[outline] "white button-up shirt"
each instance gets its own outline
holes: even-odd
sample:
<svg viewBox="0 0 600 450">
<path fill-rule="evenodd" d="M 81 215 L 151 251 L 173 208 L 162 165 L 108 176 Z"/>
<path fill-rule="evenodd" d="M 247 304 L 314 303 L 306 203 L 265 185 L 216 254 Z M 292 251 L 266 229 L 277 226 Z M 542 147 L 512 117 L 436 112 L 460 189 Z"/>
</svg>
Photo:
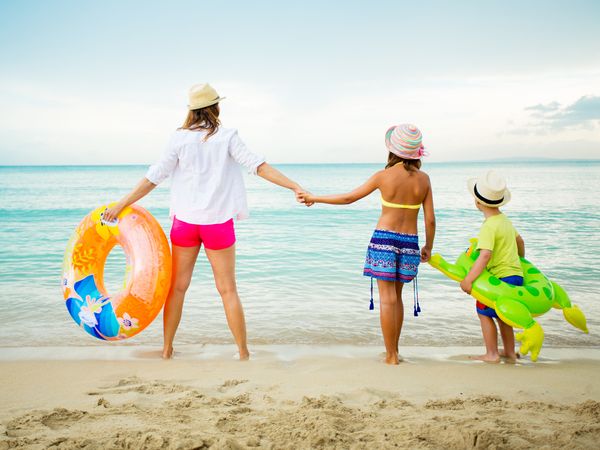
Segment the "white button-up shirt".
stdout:
<svg viewBox="0 0 600 450">
<path fill-rule="evenodd" d="M 265 162 L 265 158 L 250 151 L 239 137 L 237 130 L 219 127 L 218 131 L 205 141 L 206 131 L 177 130 L 172 136 L 160 160 L 149 168 L 145 177 L 151 182 L 157 185 L 172 175 L 170 215 L 190 224 L 217 224 L 225 222 L 232 218 L 237 219 L 245 219 L 249 215 L 245 188 L 240 165 L 246 167 L 250 173 L 256 174 L 258 166 Z"/>
</svg>

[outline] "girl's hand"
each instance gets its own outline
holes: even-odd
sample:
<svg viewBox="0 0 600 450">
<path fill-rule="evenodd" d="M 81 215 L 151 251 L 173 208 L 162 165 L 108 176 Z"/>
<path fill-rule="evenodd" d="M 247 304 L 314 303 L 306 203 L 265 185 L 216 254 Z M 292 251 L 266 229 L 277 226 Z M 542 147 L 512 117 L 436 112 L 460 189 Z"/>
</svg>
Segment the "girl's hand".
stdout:
<svg viewBox="0 0 600 450">
<path fill-rule="evenodd" d="M 431 248 L 427 247 L 428 246 L 423 246 L 421 249 L 421 262 L 423 262 L 424 263 L 429 261 L 431 256 Z"/>
<path fill-rule="evenodd" d="M 315 202 L 314 200 L 314 196 L 309 192 L 305 191 L 300 191 L 302 192 L 296 192 L 296 198 L 298 202 L 304 204 L 308 207 L 312 206 Z"/>
<path fill-rule="evenodd" d="M 118 203 L 111 208 L 107 208 L 101 215 L 102 219 L 102 221 L 110 223 L 115 221 L 120 213 L 124 208 Z"/>
<path fill-rule="evenodd" d="M 466 293 L 470 295 L 472 290 L 472 282 L 471 282 L 465 278 L 465 279 L 462 280 L 460 284 L 461 289 Z"/>
</svg>

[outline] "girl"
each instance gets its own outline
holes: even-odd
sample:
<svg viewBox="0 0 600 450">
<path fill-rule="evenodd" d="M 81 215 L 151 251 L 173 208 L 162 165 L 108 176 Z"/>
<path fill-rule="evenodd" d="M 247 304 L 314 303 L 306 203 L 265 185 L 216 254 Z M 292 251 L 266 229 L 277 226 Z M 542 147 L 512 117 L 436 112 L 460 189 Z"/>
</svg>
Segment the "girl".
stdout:
<svg viewBox="0 0 600 450">
<path fill-rule="evenodd" d="M 402 124 L 388 129 L 385 136 L 385 142 L 389 153 L 386 168 L 376 173 L 361 186 L 346 194 L 322 196 L 315 196 L 309 193 L 298 194 L 300 200 L 309 206 L 313 203 L 350 204 L 368 195 L 378 188 L 381 193 L 382 212 L 368 247 L 364 271 L 364 275 L 377 279 L 380 298 L 380 321 L 386 349 L 386 364 L 399 364 L 398 344 L 404 317 L 404 310 L 401 296 L 404 283 L 410 282 L 417 274 L 419 262 L 427 262 L 430 258 L 435 232 L 435 219 L 432 192 L 428 175 L 420 170 L 424 150 L 421 133 L 414 125 Z M 417 229 L 417 215 L 422 204 L 424 212 L 426 231 L 426 242 L 419 252 Z"/>
<path fill-rule="evenodd" d="M 228 324 L 238 347 L 240 361 L 250 358 L 246 340 L 246 327 L 243 309 L 238 295 L 235 274 L 235 236 L 233 219 L 247 219 L 248 211 L 245 188 L 239 164 L 243 166 L 250 172 L 278 185 L 298 193 L 302 192 L 301 187 L 265 162 L 265 158 L 250 151 L 239 137 L 236 129 L 221 127 L 219 116 L 219 103 L 222 99 L 209 84 L 197 84 L 190 89 L 189 96 L 188 114 L 182 127 L 174 133 L 160 160 L 150 168 L 135 188 L 115 205 L 104 212 L 103 217 L 105 221 L 113 221 L 125 207 L 141 199 L 168 177 L 172 175 L 170 214 L 173 220 L 170 236 L 172 245 L 173 272 L 170 292 L 164 307 L 164 337 L 163 358 L 171 358 L 173 354 L 173 342 L 181 317 L 185 293 L 190 283 L 195 263 L 202 243 L 211 265 L 217 289 L 222 299 Z"/>
</svg>

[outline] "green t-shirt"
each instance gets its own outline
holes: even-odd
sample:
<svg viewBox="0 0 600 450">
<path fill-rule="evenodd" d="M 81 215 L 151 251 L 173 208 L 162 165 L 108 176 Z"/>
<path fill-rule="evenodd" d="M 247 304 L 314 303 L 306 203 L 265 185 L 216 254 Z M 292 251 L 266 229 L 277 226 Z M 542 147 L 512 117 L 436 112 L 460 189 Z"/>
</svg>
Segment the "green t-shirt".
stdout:
<svg viewBox="0 0 600 450">
<path fill-rule="evenodd" d="M 484 249 L 492 251 L 492 256 L 487 266 L 487 270 L 493 275 L 500 278 L 516 275 L 523 276 L 516 241 L 518 234 L 516 230 L 510 221 L 503 213 L 490 217 L 485 220 L 481 227 L 478 239 L 478 249 Z"/>
</svg>

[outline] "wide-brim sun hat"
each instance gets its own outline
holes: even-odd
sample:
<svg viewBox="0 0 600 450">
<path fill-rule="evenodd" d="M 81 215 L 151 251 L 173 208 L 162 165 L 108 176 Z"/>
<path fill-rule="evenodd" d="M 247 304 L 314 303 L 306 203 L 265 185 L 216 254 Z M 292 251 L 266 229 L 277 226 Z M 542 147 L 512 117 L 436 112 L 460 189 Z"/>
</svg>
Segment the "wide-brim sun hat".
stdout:
<svg viewBox="0 0 600 450">
<path fill-rule="evenodd" d="M 505 178 L 493 170 L 487 171 L 487 173 L 476 178 L 472 178 L 467 181 L 468 190 L 477 202 L 488 207 L 499 207 L 504 205 L 509 202 L 511 198 L 511 194 L 507 187 Z"/>
<path fill-rule="evenodd" d="M 188 110 L 194 110 L 204 108 L 215 104 L 226 98 L 224 97 L 220 97 L 214 88 L 207 83 L 200 83 L 192 86 L 189 91 Z"/>
<path fill-rule="evenodd" d="M 419 159 L 425 156 L 425 150 L 422 144 L 422 135 L 420 130 L 415 125 L 406 123 L 390 127 L 386 132 L 385 137 L 385 143 L 388 151 L 404 159 Z"/>
</svg>

